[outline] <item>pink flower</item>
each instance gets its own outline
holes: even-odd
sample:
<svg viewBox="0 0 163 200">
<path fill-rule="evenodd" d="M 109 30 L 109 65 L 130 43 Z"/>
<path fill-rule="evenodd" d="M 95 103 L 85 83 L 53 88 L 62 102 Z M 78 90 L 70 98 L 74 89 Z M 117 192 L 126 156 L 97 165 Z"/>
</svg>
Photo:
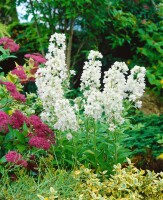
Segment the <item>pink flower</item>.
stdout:
<svg viewBox="0 0 163 200">
<path fill-rule="evenodd" d="M 29 120 L 30 122 L 33 126 L 35 135 L 39 137 L 43 137 L 51 140 L 53 137 L 53 142 L 55 139 L 55 137 L 53 132 L 47 125 L 43 123 L 39 117 L 35 115 L 33 115 L 29 117 Z M 54 141 L 53 143 L 55 143 Z"/>
<path fill-rule="evenodd" d="M 26 102 L 26 99 L 24 95 L 16 91 L 17 92 L 11 93 L 10 94 L 15 100 L 23 102 Z"/>
<path fill-rule="evenodd" d="M 26 79 L 27 77 L 26 73 L 25 72 L 23 67 L 22 66 L 17 66 L 13 71 L 12 69 L 11 73 L 16 75 L 17 76 L 21 79 Z"/>
<path fill-rule="evenodd" d="M 28 124 L 26 125 L 29 126 L 29 122 L 27 117 L 18 110 L 16 110 L 12 115 L 10 118 L 10 124 L 11 124 L 13 128 L 18 129 L 20 129 L 23 125 L 24 123 Z"/>
<path fill-rule="evenodd" d="M 47 150 L 50 148 L 50 142 L 44 138 L 35 136 L 33 137 L 29 140 L 29 142 L 30 146 L 34 146 L 34 147 L 42 149 Z"/>
<path fill-rule="evenodd" d="M 6 86 L 7 90 L 11 93 L 10 94 L 15 100 L 25 102 L 26 100 L 25 96 L 17 91 L 16 87 L 13 83 L 9 82 L 2 82 L 2 84 Z"/>
<path fill-rule="evenodd" d="M 0 41 L 0 45 L 3 45 L 4 49 L 9 49 L 11 53 L 12 52 L 17 52 L 19 50 L 20 46 L 15 43 L 12 39 L 5 37 L 3 38 L 1 38 Z"/>
<path fill-rule="evenodd" d="M 13 92 L 13 93 L 17 91 L 16 87 L 13 83 L 9 82 L 3 82 L 3 86 L 4 84 L 9 92 Z"/>
<path fill-rule="evenodd" d="M 3 131 L 6 133 L 8 131 L 9 117 L 5 112 L 1 111 L 0 112 L 0 132 Z"/>
<path fill-rule="evenodd" d="M 10 151 L 9 153 L 5 155 L 6 160 L 9 162 L 16 163 L 14 164 L 20 165 L 26 167 L 27 167 L 27 161 L 22 159 L 22 155 L 18 153 L 15 151 Z"/>
<path fill-rule="evenodd" d="M 32 53 L 34 54 L 25 54 L 25 58 L 30 58 L 34 60 L 34 66 L 37 67 L 38 67 L 38 65 L 46 62 L 46 60 L 41 54 L 37 53 Z"/>
<path fill-rule="evenodd" d="M 10 151 L 9 153 L 5 155 L 6 160 L 9 162 L 13 162 L 14 163 L 21 159 L 22 157 L 23 156 L 15 151 Z"/>
</svg>

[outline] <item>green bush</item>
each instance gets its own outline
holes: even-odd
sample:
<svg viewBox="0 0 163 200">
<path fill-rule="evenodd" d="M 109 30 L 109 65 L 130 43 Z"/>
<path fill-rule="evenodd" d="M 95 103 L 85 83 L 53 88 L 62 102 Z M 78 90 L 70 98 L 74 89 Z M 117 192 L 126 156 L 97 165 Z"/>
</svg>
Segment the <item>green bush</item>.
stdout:
<svg viewBox="0 0 163 200">
<path fill-rule="evenodd" d="M 126 130 L 125 133 L 129 135 L 129 136 L 125 142 L 125 145 L 132 150 L 132 156 L 137 155 L 143 155 L 147 153 L 147 149 L 149 149 L 151 150 L 154 157 L 156 157 L 162 153 L 163 153 L 163 144 L 162 140 L 163 126 L 163 115 L 158 116 L 156 115 L 151 115 L 147 116 L 142 113 L 140 113 L 133 118 L 132 123 L 133 126 L 131 130 Z"/>
</svg>

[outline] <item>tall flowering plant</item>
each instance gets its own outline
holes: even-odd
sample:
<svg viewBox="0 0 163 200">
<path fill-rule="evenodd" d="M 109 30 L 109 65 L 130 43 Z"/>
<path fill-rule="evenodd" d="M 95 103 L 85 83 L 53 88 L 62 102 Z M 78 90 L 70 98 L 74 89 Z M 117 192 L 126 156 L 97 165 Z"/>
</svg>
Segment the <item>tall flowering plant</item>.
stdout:
<svg viewBox="0 0 163 200">
<path fill-rule="evenodd" d="M 123 131 L 127 126 L 128 120 L 125 121 L 125 116 L 127 109 L 125 105 L 131 105 L 140 108 L 141 104 L 140 98 L 143 94 L 145 87 L 145 68 L 143 67 L 136 66 L 129 72 L 128 66 L 123 62 L 115 62 L 108 71 L 105 72 L 103 80 L 103 88 L 101 84 L 101 68 L 102 64 L 100 60 L 102 58 L 102 54 L 97 51 L 91 51 L 88 57 L 88 61 L 85 62 L 81 79 L 81 87 L 82 97 L 73 99 L 67 99 L 65 95 L 69 86 L 69 73 L 66 67 L 65 58 L 65 35 L 56 33 L 50 37 L 49 51 L 46 57 L 47 61 L 44 68 L 39 68 L 36 74 L 36 84 L 38 88 L 38 94 L 43 104 L 43 111 L 41 115 L 42 120 L 50 124 L 56 131 L 58 137 L 57 145 L 54 149 L 54 153 L 59 160 L 61 160 L 61 164 L 66 164 L 75 165 L 82 163 L 89 165 L 101 170 L 105 169 L 112 166 L 125 158 L 127 152 L 121 144 L 121 142 L 124 136 Z M 71 75 L 73 72 L 69 71 Z"/>
</svg>

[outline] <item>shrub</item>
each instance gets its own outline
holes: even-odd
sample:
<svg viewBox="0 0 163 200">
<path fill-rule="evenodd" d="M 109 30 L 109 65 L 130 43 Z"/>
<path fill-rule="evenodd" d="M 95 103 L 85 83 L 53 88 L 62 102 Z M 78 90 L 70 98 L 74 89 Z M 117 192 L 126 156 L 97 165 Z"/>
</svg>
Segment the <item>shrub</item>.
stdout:
<svg viewBox="0 0 163 200">
<path fill-rule="evenodd" d="M 103 200 L 107 199 L 112 200 L 123 200 L 121 199 L 127 200 L 136 199 L 157 200 L 161 200 L 163 197 L 163 173 L 157 174 L 153 172 L 146 170 L 148 171 L 139 170 L 131 163 L 129 159 L 128 160 L 129 164 L 126 168 L 122 168 L 121 164 L 115 165 L 113 170 L 114 174 L 108 179 L 105 174 L 106 172 L 99 174 L 94 174 L 91 170 L 87 168 L 81 167 L 80 170 L 72 171 L 69 176 L 73 176 L 76 180 L 76 184 L 72 191 L 67 196 L 67 198 L 64 198 L 64 191 L 63 193 L 59 190 L 55 189 L 57 188 L 56 184 L 54 188 L 50 188 L 50 193 L 49 197 L 43 198 L 45 197 L 38 195 L 39 199 L 43 200 L 48 199 L 78 199 L 83 200 L 96 199 Z"/>
</svg>

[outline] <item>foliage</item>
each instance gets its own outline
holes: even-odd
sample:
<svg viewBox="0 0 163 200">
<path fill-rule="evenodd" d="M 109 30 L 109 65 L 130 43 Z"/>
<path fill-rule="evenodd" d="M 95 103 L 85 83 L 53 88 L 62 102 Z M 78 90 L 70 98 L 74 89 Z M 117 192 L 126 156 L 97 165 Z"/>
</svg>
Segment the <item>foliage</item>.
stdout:
<svg viewBox="0 0 163 200">
<path fill-rule="evenodd" d="M 17 23 L 18 19 L 18 14 L 16 8 L 16 0 L 1 0 L 0 5 L 0 22 L 2 22 L 2 23 L 7 25 L 13 22 L 14 21 L 16 21 Z"/>
<path fill-rule="evenodd" d="M 163 151 L 162 133 L 163 131 L 163 115 L 157 116 L 158 115 L 153 115 L 145 116 L 144 114 L 140 113 L 133 118 L 132 123 L 131 129 L 124 132 L 130 136 L 125 141 L 125 145 L 132 150 L 132 156 L 135 155 L 142 155 L 147 154 L 149 148 L 151 150 L 154 157 L 156 157 L 162 153 Z"/>
<path fill-rule="evenodd" d="M 162 173 L 158 174 L 148 171 L 139 170 L 132 165 L 131 163 L 127 166 L 122 168 L 120 164 L 114 166 L 114 174 L 110 178 L 106 175 L 106 171 L 96 174 L 90 169 L 86 168 L 82 166 L 78 169 L 72 171 L 68 171 L 59 169 L 55 170 L 55 169 L 51 167 L 51 161 L 47 159 L 42 159 L 40 156 L 40 163 L 38 169 L 39 173 L 37 179 L 32 177 L 28 174 L 22 169 L 18 168 L 15 169 L 15 174 L 9 174 L 11 168 L 5 169 L 0 180 L 0 185 L 1 189 L 0 198 L 5 200 L 12 199 L 21 199 L 19 200 L 28 199 L 39 199 L 43 200 L 50 199 L 68 200 L 78 199 L 82 200 L 99 199 L 124 199 L 128 200 L 136 198 L 137 199 L 147 199 L 151 200 L 162 199 L 162 195 L 163 181 Z M 44 172 L 40 166 L 44 164 L 45 170 Z M 11 177 L 12 179 L 17 181 L 11 181 Z"/>
<path fill-rule="evenodd" d="M 104 1 L 102 2 L 98 0 L 94 1 L 90 0 L 85 1 L 81 0 L 76 2 L 72 0 L 66 1 L 65 0 L 59 1 L 28 1 L 20 0 L 16 2 L 19 5 L 24 2 L 27 8 L 27 15 L 23 17 L 27 19 L 30 13 L 33 17 L 29 24 L 22 24 L 12 25 L 16 28 L 11 28 L 12 37 L 16 37 L 22 46 L 22 51 L 35 52 L 37 48 L 43 55 L 47 50 L 47 38 L 55 32 L 65 33 L 67 37 L 67 51 L 66 55 L 68 68 L 75 68 L 79 79 L 81 73 L 85 55 L 90 49 L 99 50 L 104 56 L 103 62 L 105 70 L 116 60 L 123 61 L 127 61 L 131 68 L 136 64 L 147 67 L 147 73 L 148 85 L 155 91 L 157 95 L 161 95 L 163 85 L 162 76 L 162 10 L 163 4 L 158 0 L 153 1 L 143 0 L 130 0 L 124 3 L 123 1 L 119 0 Z M 79 86 L 79 80 L 75 80 L 75 85 Z"/>
<path fill-rule="evenodd" d="M 41 29 L 42 35 L 42 37 L 39 37 L 38 38 L 36 29 L 33 28 L 34 24 L 32 22 L 30 23 L 21 23 L 23 24 L 17 23 L 16 22 L 9 25 L 9 30 L 11 37 L 16 39 L 17 43 L 19 43 L 21 47 L 19 52 L 22 53 L 27 53 L 41 52 L 40 41 L 44 47 L 43 50 L 45 53 L 46 51 L 46 50 L 48 43 L 47 43 L 50 32 L 45 26 L 41 24 L 39 25 Z"/>
<path fill-rule="evenodd" d="M 0 38 L 6 36 L 10 37 L 8 36 L 10 36 L 7 29 L 7 26 L 1 23 L 0 24 Z"/>
</svg>

